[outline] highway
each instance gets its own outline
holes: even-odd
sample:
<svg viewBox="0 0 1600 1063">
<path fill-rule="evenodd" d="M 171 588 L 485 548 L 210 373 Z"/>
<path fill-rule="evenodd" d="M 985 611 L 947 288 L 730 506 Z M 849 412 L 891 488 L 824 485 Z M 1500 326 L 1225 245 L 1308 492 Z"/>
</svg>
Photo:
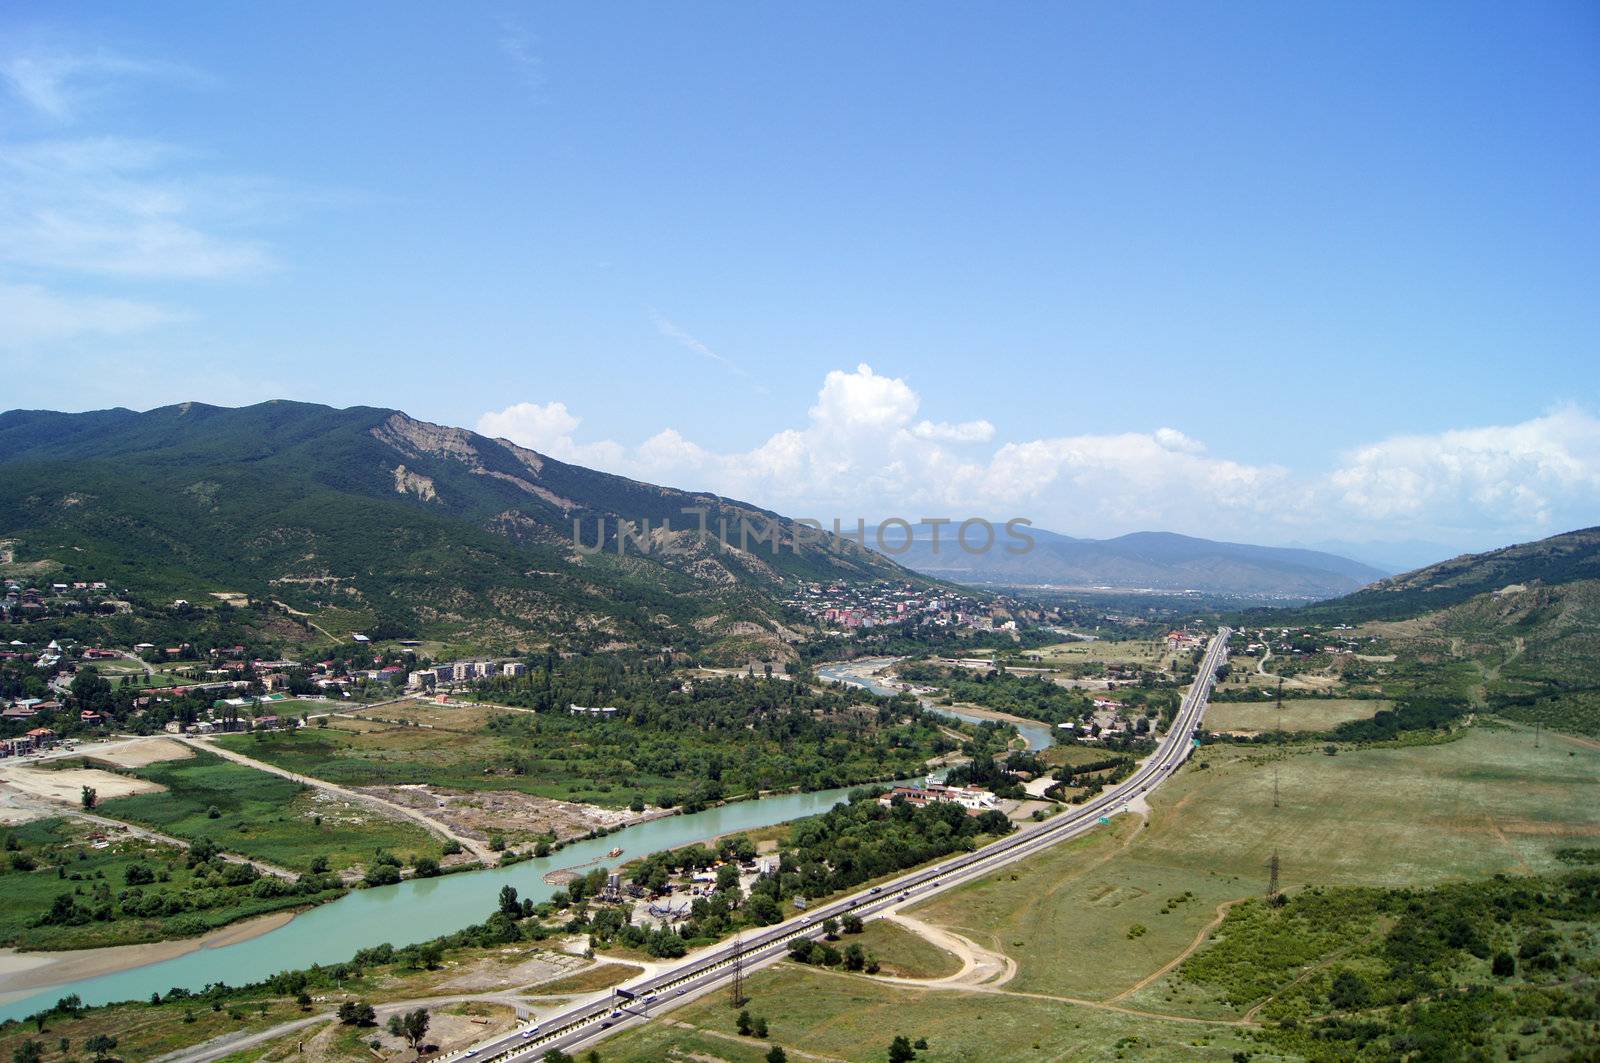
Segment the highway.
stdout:
<svg viewBox="0 0 1600 1063">
<path fill-rule="evenodd" d="M 610 997 L 574 1007 L 443 1058 L 488 1063 L 532 1063 L 554 1048 L 571 1054 L 629 1026 L 641 1024 L 667 1010 L 727 984 L 737 964 L 745 973 L 783 958 L 796 937 L 821 937 L 823 920 L 851 913 L 865 919 L 949 888 L 1093 829 L 1134 799 L 1159 785 L 1180 768 L 1194 747 L 1194 734 L 1203 715 L 1216 670 L 1225 659 L 1229 628 L 1220 628 L 1209 644 L 1197 674 L 1159 746 L 1128 779 L 1091 800 L 974 851 L 958 855 L 811 910 L 783 923 L 747 932 L 738 941 L 689 957 L 672 968 L 621 986 Z"/>
</svg>

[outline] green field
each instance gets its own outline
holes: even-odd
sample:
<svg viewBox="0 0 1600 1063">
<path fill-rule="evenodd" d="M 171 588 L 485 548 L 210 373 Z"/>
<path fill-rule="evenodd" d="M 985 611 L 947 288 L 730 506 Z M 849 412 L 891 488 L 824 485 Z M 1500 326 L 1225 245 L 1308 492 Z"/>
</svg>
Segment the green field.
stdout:
<svg viewBox="0 0 1600 1063">
<path fill-rule="evenodd" d="M 1135 829 L 1132 817 L 1117 820 L 1115 828 L 1054 848 L 1025 865 L 940 895 L 913 913 L 1013 956 L 1021 964 L 1016 987 L 1101 999 L 1121 992 L 1174 956 L 1216 917 L 1218 904 L 1264 892 L 1267 861 L 1278 850 L 1285 884 L 1407 886 L 1507 873 L 1561 871 L 1555 850 L 1600 839 L 1600 751 L 1547 735 L 1537 750 L 1530 736 L 1507 730 L 1473 729 L 1456 742 L 1396 749 L 1347 750 L 1329 758 L 1319 748 L 1268 758 L 1237 747 L 1207 746 L 1184 772 L 1153 794 L 1150 827 Z M 1272 808 L 1272 765 L 1279 772 L 1280 808 Z M 1129 938 L 1135 924 L 1146 930 Z"/>
<path fill-rule="evenodd" d="M 1153 795 L 1149 827 L 1133 816 L 917 906 L 909 913 L 1012 957 L 1019 967 L 1013 980 L 980 993 L 894 987 L 855 976 L 784 967 L 752 978 L 752 1014 L 766 1015 L 776 1041 L 792 1049 L 840 1059 L 879 1060 L 894 1032 L 929 1038 L 928 1059 L 1228 1059 L 1238 1050 L 1259 1061 L 1283 1058 L 1235 1026 L 1243 1010 L 1215 986 L 1160 972 L 1197 948 L 1205 949 L 1230 909 L 1265 893 L 1267 859 L 1279 852 L 1284 886 L 1296 893 L 1308 886 L 1428 886 L 1484 878 L 1493 874 L 1557 873 L 1569 868 L 1556 851 L 1600 842 L 1600 751 L 1547 733 L 1537 749 L 1530 734 L 1506 728 L 1474 728 L 1455 741 L 1398 748 L 1345 749 L 1330 757 L 1318 748 L 1266 755 L 1240 746 L 1206 746 L 1183 772 Z M 661 1024 L 616 1039 L 605 1056 L 629 1061 L 666 1058 L 759 1059 L 762 1053 L 720 1036 L 732 1030 L 725 1002 L 707 1000 L 675 1014 L 699 1030 Z M 1320 963 L 1372 938 L 1389 923 L 1366 916 L 1332 926 L 1305 946 Z M 916 961 L 927 977 L 949 974 L 953 957 L 942 967 Z M 1273 766 L 1279 773 L 1280 808 L 1272 809 Z M 869 934 L 905 934 L 869 925 Z M 1312 985 L 1326 992 L 1330 971 Z M 1294 967 L 1280 984 L 1293 985 Z"/>
<path fill-rule="evenodd" d="M 129 772 L 167 787 L 167 791 L 103 801 L 97 810 L 105 815 L 138 823 L 187 839 L 209 837 L 219 848 L 298 871 L 307 870 L 314 857 L 325 856 L 334 870 L 368 862 L 376 849 L 386 849 L 398 855 L 440 855 L 440 842 L 423 828 L 317 792 L 292 781 L 197 751 L 193 758 L 155 763 Z"/>
<path fill-rule="evenodd" d="M 859 943 L 867 954 L 879 963 L 882 975 L 922 979 L 942 978 L 956 974 L 962 966 L 957 957 L 896 923 L 884 920 L 868 922 L 860 935 L 844 935 L 836 947 L 843 948 L 852 943 Z"/>
<path fill-rule="evenodd" d="M 226 883 L 211 869 L 191 869 L 183 849 L 130 837 L 98 848 L 88 825 L 59 817 L 32 821 L 4 830 L 6 850 L 0 863 L 0 945 L 31 949 L 73 949 L 156 941 L 199 934 L 245 918 L 333 898 L 338 890 L 309 895 L 262 897 L 248 883 Z M 86 918 L 73 923 L 40 923 L 59 895 L 72 894 L 85 909 L 104 903 L 108 918 Z M 140 901 L 123 900 L 130 869 L 149 869 L 158 879 L 139 886 Z M 150 908 L 132 912 L 142 901 L 150 902 Z"/>
<path fill-rule="evenodd" d="M 841 701 L 820 712 L 795 712 L 780 723 L 774 711 L 777 699 L 791 694 L 786 684 L 746 689 L 736 679 L 725 684 L 751 703 L 719 706 L 725 717 L 714 729 L 707 723 L 714 708 L 673 705 L 659 725 L 640 725 L 631 719 L 591 720 L 556 712 L 511 711 L 485 706 L 380 705 L 364 711 L 365 725 L 342 719 L 323 725 L 221 738 L 226 747 L 291 771 L 346 786 L 425 784 L 462 790 L 513 790 L 541 797 L 623 808 L 638 799 L 668 806 L 791 787 L 817 789 L 921 774 L 930 756 L 951 744 L 932 719 L 884 724 L 873 711 L 842 712 L 843 695 L 815 695 L 819 705 L 836 696 Z M 385 718 L 413 722 L 419 726 L 383 725 Z"/>
<path fill-rule="evenodd" d="M 1093 662 L 1104 663 L 1134 663 L 1149 667 L 1158 667 L 1170 656 L 1165 641 L 1135 640 L 1098 640 L 1093 642 L 1073 641 L 1048 646 L 1023 654 L 1025 664 L 1037 663 L 1047 666 L 1060 666 Z"/>
<path fill-rule="evenodd" d="M 984 1063 L 1057 1060 L 1230 1061 L 1235 1052 L 1257 1049 L 1246 1033 L 1228 1026 L 1181 1022 L 1046 999 L 908 988 L 887 985 L 864 976 L 828 974 L 784 964 L 752 976 L 747 982 L 750 1014 L 768 1019 L 769 1041 L 738 1037 L 735 1010 L 729 1008 L 725 994 L 714 994 L 671 1013 L 671 1021 L 655 1023 L 602 1044 L 600 1051 L 605 1063 L 660 1063 L 665 1060 L 694 1060 L 698 1063 L 760 1063 L 772 1043 L 784 1046 L 791 1061 L 819 1058 L 881 1063 L 893 1036 L 928 1039 L 928 1049 L 917 1057 L 936 1063 Z M 1257 1053 L 1251 1059 L 1264 1063 L 1279 1057 Z"/>
<path fill-rule="evenodd" d="M 1216 731 L 1267 732 L 1280 728 L 1286 732 L 1327 731 L 1346 721 L 1371 718 L 1377 711 L 1391 709 L 1394 703 L 1382 700 L 1303 698 L 1285 698 L 1281 714 L 1275 702 L 1215 702 L 1206 709 L 1205 728 Z"/>
</svg>

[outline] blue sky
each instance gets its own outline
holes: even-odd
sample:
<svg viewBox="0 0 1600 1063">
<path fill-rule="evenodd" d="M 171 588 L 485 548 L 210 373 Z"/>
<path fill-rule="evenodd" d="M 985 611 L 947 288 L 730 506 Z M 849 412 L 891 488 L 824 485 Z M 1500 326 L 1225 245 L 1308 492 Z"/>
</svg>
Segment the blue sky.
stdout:
<svg viewBox="0 0 1600 1063">
<path fill-rule="evenodd" d="M 776 5 L 170 5 L 20 4 L 0 11 L 0 405 L 72 409 L 288 398 L 397 407 L 430 420 L 494 431 L 561 457 L 681 486 L 721 490 L 805 516 L 1023 516 L 1072 535 L 1159 528 L 1263 542 L 1416 539 L 1474 548 L 1600 521 L 1600 138 L 1600 10 L 1591 5 Z"/>
</svg>

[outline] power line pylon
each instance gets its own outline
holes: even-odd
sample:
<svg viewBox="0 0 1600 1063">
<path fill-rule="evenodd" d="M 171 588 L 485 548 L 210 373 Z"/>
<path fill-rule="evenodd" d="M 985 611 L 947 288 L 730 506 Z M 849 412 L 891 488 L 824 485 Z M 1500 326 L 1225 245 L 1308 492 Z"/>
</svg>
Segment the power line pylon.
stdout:
<svg viewBox="0 0 1600 1063">
<path fill-rule="evenodd" d="M 736 1008 L 741 1007 L 748 1001 L 744 991 L 744 980 L 742 958 L 742 935 L 736 937 L 734 948 L 732 976 L 730 986 L 730 1006 Z"/>
</svg>

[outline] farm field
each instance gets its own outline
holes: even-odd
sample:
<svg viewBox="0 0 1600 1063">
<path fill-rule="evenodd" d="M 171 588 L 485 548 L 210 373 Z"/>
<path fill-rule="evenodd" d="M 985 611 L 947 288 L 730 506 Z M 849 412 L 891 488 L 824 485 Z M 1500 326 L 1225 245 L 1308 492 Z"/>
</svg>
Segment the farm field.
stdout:
<svg viewBox="0 0 1600 1063">
<path fill-rule="evenodd" d="M 1024 655 L 1022 663 L 1057 667 L 1074 664 L 1095 663 L 1129 663 L 1159 669 L 1171 656 L 1164 641 L 1134 640 L 1098 640 L 1093 642 L 1069 641 L 1029 651 Z"/>
<path fill-rule="evenodd" d="M 941 1063 L 991 1063 L 996 1060 L 1029 1061 L 1134 1059 L 1156 1063 L 1231 1060 L 1235 1052 L 1257 1049 L 1244 1031 L 1224 1025 L 1205 1025 L 1107 1010 L 1054 999 L 985 993 L 966 993 L 889 985 L 866 976 L 821 972 L 785 962 L 751 976 L 747 984 L 750 1015 L 766 1017 L 771 1031 L 768 1041 L 741 1037 L 725 994 L 713 994 L 673 1012 L 671 1018 L 619 1036 L 600 1047 L 605 1063 L 656 1063 L 672 1059 L 760 1063 L 773 1043 L 784 1047 L 792 1061 L 818 1058 L 881 1063 L 892 1037 L 927 1038 L 929 1048 L 918 1057 Z M 1251 1058 L 1266 1063 L 1273 1055 L 1259 1053 Z"/>
<path fill-rule="evenodd" d="M 1207 709 L 1206 726 L 1211 731 L 1268 732 L 1281 727 L 1285 732 L 1325 731 L 1350 720 L 1369 719 L 1378 711 L 1392 709 L 1393 702 L 1375 699 L 1355 699 L 1289 698 L 1285 697 L 1281 714 L 1275 702 L 1215 702 Z"/>
<path fill-rule="evenodd" d="M 1317 749 L 1290 753 L 1275 761 L 1241 747 L 1213 746 L 1200 750 L 1196 763 L 1154 794 L 1149 828 L 1124 815 L 1109 829 L 1054 848 L 1027 863 L 940 895 L 910 913 L 1006 953 L 1021 965 L 1014 988 L 1100 999 L 1120 993 L 1179 953 L 1216 917 L 1219 904 L 1265 892 L 1268 858 L 1279 851 L 1285 885 L 1421 886 L 1492 875 L 1560 871 L 1555 850 L 1600 840 L 1600 751 L 1548 736 L 1537 750 L 1528 735 L 1505 729 L 1474 728 L 1457 742 L 1392 749 L 1346 750 L 1331 758 Z M 1271 808 L 1273 763 L 1279 767 L 1281 808 Z"/>
<path fill-rule="evenodd" d="M 440 842 L 421 827 L 270 774 L 224 760 L 210 753 L 198 752 L 193 758 L 161 762 L 130 770 L 135 776 L 166 787 L 166 792 L 103 800 L 96 810 L 103 815 L 138 823 L 184 838 L 209 838 L 220 848 L 298 871 L 306 871 L 315 857 L 326 857 L 334 871 L 368 862 L 376 849 L 387 849 L 398 855 L 440 855 Z"/>
<path fill-rule="evenodd" d="M 829 736 L 771 728 L 759 737 L 743 727 L 715 733 L 689 722 L 670 727 L 640 725 L 630 720 L 598 720 L 477 705 L 445 706 L 405 702 L 373 706 L 355 719 L 341 716 L 319 726 L 222 737 L 219 742 L 227 748 L 294 772 L 345 786 L 425 785 L 455 791 L 511 791 L 540 798 L 591 804 L 611 809 L 650 804 L 671 808 L 709 791 L 711 800 L 795 786 L 814 789 L 920 774 L 938 747 L 949 744 L 932 721 L 907 722 L 881 730 L 875 712 L 828 718 Z M 727 733 L 739 738 L 738 755 L 731 754 Z"/>
<path fill-rule="evenodd" d="M 581 774 L 569 761 L 584 757 L 582 746 L 569 747 L 562 756 L 541 757 L 535 751 L 490 733 L 385 725 L 354 732 L 337 725 L 352 723 L 343 719 L 325 728 L 313 727 L 222 739 L 228 748 L 291 771 L 346 786 L 425 784 L 456 790 L 513 790 L 545 798 L 584 801 L 612 807 L 626 806 L 636 792 L 653 793 L 672 781 L 664 777 L 632 772 L 627 761 L 596 764 L 595 774 Z M 596 776 L 603 772 L 623 772 L 628 782 L 623 787 Z M 373 711 L 385 716 L 391 706 Z"/>
<path fill-rule="evenodd" d="M 440 705 L 434 702 L 410 700 L 368 707 L 345 705 L 340 710 L 345 713 L 374 720 L 397 721 L 454 731 L 471 732 L 480 730 L 495 718 L 513 714 L 515 710 L 499 709 L 468 703 L 455 703 Z"/>
<path fill-rule="evenodd" d="M 1047 1059 L 1230 1059 L 1240 1050 L 1261 1061 L 1284 1059 L 1240 1027 L 1241 1011 L 1215 992 L 1163 973 L 1207 940 L 1232 908 L 1265 892 L 1265 863 L 1275 849 L 1284 857 L 1282 883 L 1293 893 L 1309 885 L 1432 886 L 1494 875 L 1563 872 L 1556 850 L 1600 840 L 1600 749 L 1547 734 L 1538 749 L 1521 730 L 1480 725 L 1453 742 L 1393 748 L 1343 749 L 1329 757 L 1319 747 L 1269 755 L 1243 747 L 1205 746 L 1187 769 L 1153 796 L 1149 825 L 1125 813 L 1106 828 L 916 906 L 907 913 L 1012 957 L 1019 971 L 1009 982 L 961 992 L 885 984 L 866 977 L 783 964 L 751 977 L 751 1013 L 768 1019 L 772 1039 L 798 1060 L 806 1053 L 839 1060 L 880 1060 L 894 1033 L 929 1039 L 928 1060 Z M 637 1061 L 677 1058 L 760 1061 L 768 1046 L 737 1037 L 726 1001 L 719 995 L 691 1005 L 659 1023 L 608 1042 L 604 1058 Z M 1281 808 L 1271 804 L 1273 765 L 1280 776 Z M 868 934 L 906 934 L 869 923 Z"/>
</svg>

